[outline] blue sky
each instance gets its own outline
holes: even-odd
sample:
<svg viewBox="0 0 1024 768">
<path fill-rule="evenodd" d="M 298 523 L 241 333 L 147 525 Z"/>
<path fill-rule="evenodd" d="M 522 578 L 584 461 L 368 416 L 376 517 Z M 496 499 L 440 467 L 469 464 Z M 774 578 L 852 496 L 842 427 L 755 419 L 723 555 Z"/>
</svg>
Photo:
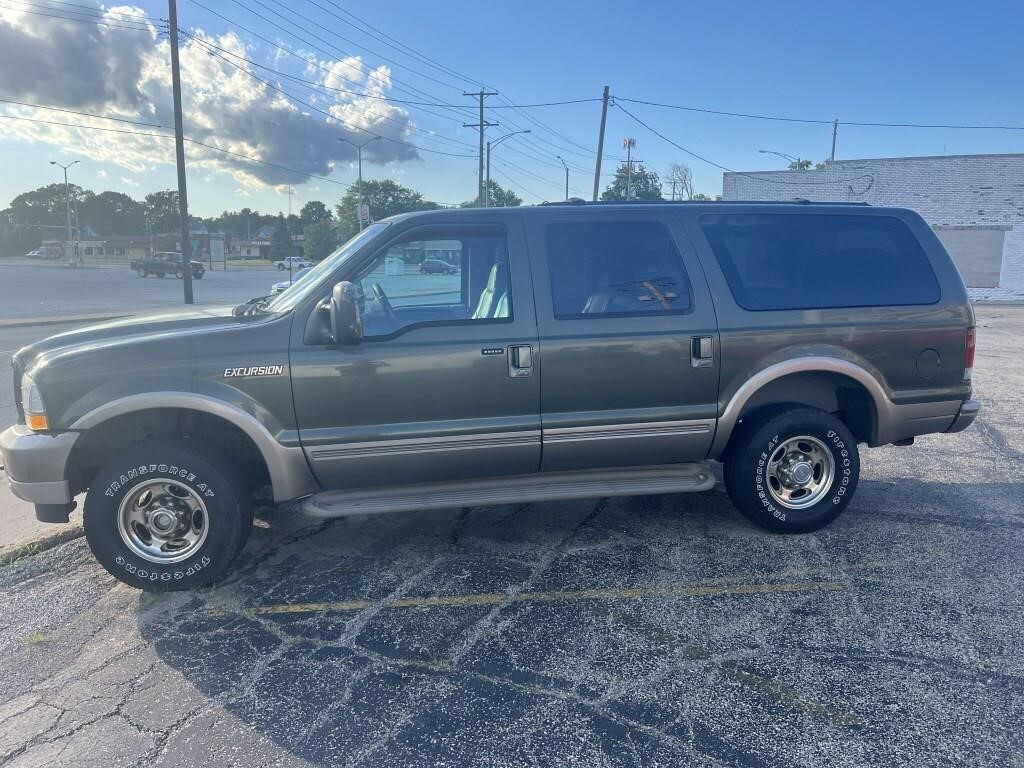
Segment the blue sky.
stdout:
<svg viewBox="0 0 1024 768">
<path fill-rule="evenodd" d="M 615 96 L 719 110 L 840 121 L 837 158 L 1024 152 L 1024 131 L 845 127 L 841 121 L 1024 125 L 1024 104 L 1019 97 L 1024 66 L 1019 50 L 1024 8 L 1018 3 L 814 3 L 550 2 L 484 3 L 454 0 L 429 3 L 388 0 L 335 0 L 346 11 L 458 73 L 487 84 L 515 104 L 596 98 L 607 83 Z M 179 27 L 209 35 L 217 45 L 234 29 L 246 58 L 297 77 L 318 80 L 345 54 L 359 56 L 366 70 L 387 65 L 392 82 L 381 94 L 392 99 L 471 104 L 460 94 L 474 84 L 420 62 L 341 22 L 330 0 L 290 0 L 288 4 L 201 0 L 231 23 L 188 0 L 179 0 Z M 106 142 L 84 150 L 80 132 L 63 130 L 59 136 L 12 128 L 13 121 L 0 119 L 0 207 L 20 192 L 61 178 L 47 161 L 81 159 L 71 179 L 94 190 L 117 189 L 136 196 L 175 185 L 172 143 L 108 133 Z M 523 126 L 534 133 L 509 139 L 494 152 L 493 177 L 531 203 L 562 198 L 564 179 L 558 154 L 570 164 L 571 193 L 590 197 L 600 104 L 588 103 L 527 110 L 542 126 L 515 110 L 488 110 L 491 139 Z M 682 146 L 732 169 L 784 168 L 784 160 L 757 152 L 763 148 L 820 161 L 829 155 L 832 127 L 716 116 L 622 102 L 635 115 Z M 383 126 L 407 131 L 381 149 L 389 163 L 364 162 L 364 178 L 392 178 L 446 204 L 474 197 L 477 159 L 421 151 L 419 159 L 401 159 L 402 142 L 455 154 L 475 154 L 476 130 L 460 126 L 464 116 L 450 109 L 394 104 Z M 244 161 L 226 165 L 190 146 L 189 192 L 192 211 L 203 216 L 244 206 L 273 211 L 286 209 L 285 184 L 293 180 L 295 210 L 310 198 L 335 203 L 345 187 L 286 170 L 264 179 L 245 174 Z M 697 190 L 713 195 L 721 192 L 721 171 L 673 147 L 614 107 L 609 113 L 605 154 L 619 158 L 624 136 L 637 138 L 636 156 L 662 175 L 673 161 L 691 166 Z M 164 113 L 135 115 L 118 95 L 85 109 L 46 80 L 18 90 L 16 64 L 1 54 L 0 97 L 169 124 Z M 234 114 L 229 126 L 213 92 L 205 95 L 185 133 L 204 128 L 207 141 L 260 153 L 260 131 L 274 119 Z M 255 73 L 322 110 L 341 97 L 253 68 Z M 63 21 L 27 14 L 7 33 L 47 37 Z M 282 158 L 319 149 L 292 129 L 276 132 Z M 342 149 L 327 177 L 342 184 L 355 181 L 354 164 Z M 322 64 L 313 68 L 240 30 L 238 24 Z M 330 141 L 322 114 L 300 107 L 316 125 L 318 141 Z M 109 30 L 96 46 L 117 50 L 125 30 Z M 153 20 L 166 16 L 166 4 L 145 2 L 138 5 Z M 4 6 L 41 9 L 53 0 L 5 0 Z M 20 110 L 21 114 L 74 122 L 74 115 Z M 159 76 L 151 73 L 145 92 L 160 102 Z M 248 76 L 238 72 L 230 88 L 245 90 Z M 284 18 L 313 30 L 320 40 L 289 25 Z M 386 100 L 363 101 L 366 111 Z M 19 111 L 0 103 L 0 113 Z"/>
</svg>

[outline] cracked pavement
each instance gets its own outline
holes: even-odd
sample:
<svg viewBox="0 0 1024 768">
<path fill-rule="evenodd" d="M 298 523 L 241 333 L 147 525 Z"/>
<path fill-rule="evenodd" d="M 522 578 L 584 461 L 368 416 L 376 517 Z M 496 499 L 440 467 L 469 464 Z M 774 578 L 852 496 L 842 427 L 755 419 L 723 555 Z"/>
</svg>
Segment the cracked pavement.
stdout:
<svg viewBox="0 0 1024 768">
<path fill-rule="evenodd" d="M 841 519 L 817 534 L 782 538 L 755 529 L 737 514 L 720 488 L 705 494 L 591 500 L 315 521 L 286 509 L 266 510 L 230 578 L 209 590 L 152 597 L 118 584 L 94 563 L 82 538 L 0 569 L 0 766 L 346 766 L 695 765 L 789 766 L 894 764 L 1024 766 L 1024 581 L 1020 566 L 1024 541 L 1024 310 L 980 307 L 976 395 L 986 405 L 979 422 L 964 434 L 925 437 L 913 447 L 865 450 L 859 492 Z"/>
</svg>

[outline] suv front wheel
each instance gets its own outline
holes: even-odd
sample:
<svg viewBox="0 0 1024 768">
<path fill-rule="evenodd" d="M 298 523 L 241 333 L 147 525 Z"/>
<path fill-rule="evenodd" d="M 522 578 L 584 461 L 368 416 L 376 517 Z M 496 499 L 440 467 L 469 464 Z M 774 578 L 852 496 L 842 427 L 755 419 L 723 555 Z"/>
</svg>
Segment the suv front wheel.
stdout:
<svg viewBox="0 0 1024 768">
<path fill-rule="evenodd" d="M 84 531 L 94 555 L 108 572 L 128 585 L 150 591 L 178 591 L 206 585 L 223 575 L 245 544 L 252 527 L 252 507 L 245 483 L 234 467 L 183 440 L 156 438 L 138 445 L 111 459 L 95 476 L 85 499 Z"/>
<path fill-rule="evenodd" d="M 826 412 L 808 408 L 792 408 L 743 425 L 726 459 L 724 475 L 726 488 L 733 503 L 745 516 L 761 526 L 778 533 L 803 533 L 820 529 L 839 516 L 851 500 L 859 480 L 859 455 L 855 438 L 843 422 Z"/>
</svg>

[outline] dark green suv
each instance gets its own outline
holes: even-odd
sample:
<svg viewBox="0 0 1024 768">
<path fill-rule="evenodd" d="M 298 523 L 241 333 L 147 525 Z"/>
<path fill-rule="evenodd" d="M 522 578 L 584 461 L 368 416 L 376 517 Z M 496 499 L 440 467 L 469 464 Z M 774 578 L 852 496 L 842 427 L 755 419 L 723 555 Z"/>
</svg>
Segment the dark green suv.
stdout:
<svg viewBox="0 0 1024 768">
<path fill-rule="evenodd" d="M 13 359 L 20 423 L 0 435 L 0 448 L 14 494 L 35 504 L 39 519 L 65 522 L 76 495 L 86 491 L 84 521 L 88 540 L 99 561 L 120 580 L 148 589 L 182 589 L 209 582 L 225 572 L 248 538 L 254 489 L 270 486 L 275 502 L 299 500 L 305 513 L 321 517 L 574 498 L 708 490 L 716 481 L 707 461 L 723 461 L 726 488 L 739 511 L 773 532 L 799 533 L 825 526 L 849 504 L 859 478 L 858 445 L 911 444 L 917 435 L 966 429 L 980 408 L 971 398 L 974 314 L 958 271 L 930 227 L 912 211 L 854 205 L 705 203 L 697 204 L 559 204 L 540 207 L 435 211 L 398 216 L 368 227 L 285 292 L 265 303 L 131 319 L 61 334 L 20 350 Z M 428 258 L 457 266 L 449 275 L 422 270 Z"/>
</svg>

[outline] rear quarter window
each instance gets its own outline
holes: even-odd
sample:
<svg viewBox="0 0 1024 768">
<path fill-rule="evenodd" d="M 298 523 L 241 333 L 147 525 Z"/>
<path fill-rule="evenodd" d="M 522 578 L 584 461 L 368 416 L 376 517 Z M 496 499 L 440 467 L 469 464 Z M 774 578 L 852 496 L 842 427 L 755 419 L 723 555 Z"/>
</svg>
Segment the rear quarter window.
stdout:
<svg viewBox="0 0 1024 768">
<path fill-rule="evenodd" d="M 736 303 L 746 310 L 812 309 L 931 304 L 938 302 L 942 293 L 930 262 L 917 238 L 903 220 L 890 216 L 826 214 L 718 214 L 701 216 L 700 224 L 723 271 Z"/>
</svg>

